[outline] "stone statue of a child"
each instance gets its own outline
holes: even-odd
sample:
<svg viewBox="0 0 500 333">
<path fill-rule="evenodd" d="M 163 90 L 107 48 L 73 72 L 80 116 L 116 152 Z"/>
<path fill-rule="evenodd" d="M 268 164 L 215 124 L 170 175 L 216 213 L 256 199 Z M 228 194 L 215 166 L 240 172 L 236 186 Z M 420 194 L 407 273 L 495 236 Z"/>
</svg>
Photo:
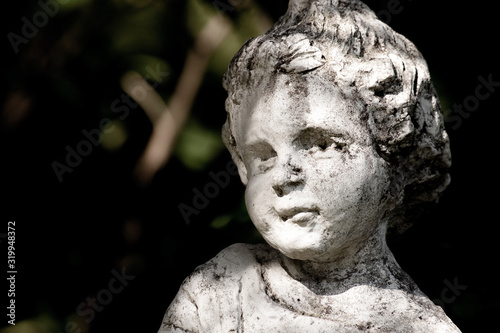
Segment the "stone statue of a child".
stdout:
<svg viewBox="0 0 500 333">
<path fill-rule="evenodd" d="M 223 128 L 223 139 L 237 166 L 242 181 L 246 186 L 245 198 L 250 218 L 269 245 L 236 244 L 223 250 L 214 258 L 194 271 L 183 283 L 176 297 L 166 312 L 160 332 L 408 332 L 460 332 L 442 310 L 431 302 L 397 263 L 385 241 L 386 231 L 403 232 L 418 213 L 436 201 L 449 182 L 450 151 L 439 105 L 425 61 L 413 44 L 380 21 L 370 9 L 358 0 L 291 0 L 286 14 L 265 34 L 247 42 L 233 59 L 225 77 L 227 121 Z"/>
</svg>

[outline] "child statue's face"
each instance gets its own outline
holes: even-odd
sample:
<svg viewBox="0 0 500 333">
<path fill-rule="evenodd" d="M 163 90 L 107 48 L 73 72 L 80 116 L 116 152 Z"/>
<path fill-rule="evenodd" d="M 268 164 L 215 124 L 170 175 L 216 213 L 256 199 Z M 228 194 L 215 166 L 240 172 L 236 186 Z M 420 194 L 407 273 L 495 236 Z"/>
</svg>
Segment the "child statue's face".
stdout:
<svg viewBox="0 0 500 333">
<path fill-rule="evenodd" d="M 268 243 L 292 259 L 309 260 L 320 262 L 332 261 L 345 254 L 346 250 L 358 250 L 378 229 L 386 209 L 384 205 L 389 184 L 386 163 L 376 152 L 366 126 L 359 118 L 364 106 L 348 98 L 332 84 L 315 75 L 301 78 L 301 85 L 285 75 L 279 75 L 273 89 L 262 87 L 247 99 L 246 108 L 238 121 L 239 129 L 236 137 L 247 173 L 246 203 L 249 214 L 254 224 Z"/>
</svg>

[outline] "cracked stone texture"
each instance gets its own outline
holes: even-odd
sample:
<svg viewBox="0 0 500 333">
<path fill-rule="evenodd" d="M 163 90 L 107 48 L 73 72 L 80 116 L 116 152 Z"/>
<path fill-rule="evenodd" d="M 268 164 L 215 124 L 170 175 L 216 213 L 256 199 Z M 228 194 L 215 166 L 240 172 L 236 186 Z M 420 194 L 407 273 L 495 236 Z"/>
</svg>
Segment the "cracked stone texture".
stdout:
<svg viewBox="0 0 500 333">
<path fill-rule="evenodd" d="M 237 166 L 242 181 L 246 186 L 245 198 L 250 218 L 268 244 L 256 245 L 237 244 L 227 248 L 210 261 L 196 269 L 184 282 L 165 315 L 159 332 L 460 332 L 442 310 L 428 299 L 397 263 L 385 241 L 386 232 L 402 232 L 410 226 L 414 218 L 434 204 L 449 183 L 450 151 L 439 105 L 425 61 L 413 44 L 376 18 L 375 14 L 359 1 L 353 0 L 291 0 L 286 14 L 265 34 L 248 41 L 233 59 L 224 80 L 228 96 L 226 103 L 228 117 L 223 129 L 223 139 Z"/>
</svg>

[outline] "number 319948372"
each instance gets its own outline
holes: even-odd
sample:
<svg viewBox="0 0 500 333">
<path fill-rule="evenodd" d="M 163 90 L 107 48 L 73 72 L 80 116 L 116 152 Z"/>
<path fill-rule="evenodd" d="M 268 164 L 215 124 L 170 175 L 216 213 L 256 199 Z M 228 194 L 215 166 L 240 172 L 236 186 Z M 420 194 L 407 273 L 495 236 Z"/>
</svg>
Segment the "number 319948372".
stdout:
<svg viewBox="0 0 500 333">
<path fill-rule="evenodd" d="M 7 235 L 8 243 L 8 268 L 11 270 L 15 270 L 15 221 L 9 221 L 8 224 L 8 231 Z"/>
</svg>

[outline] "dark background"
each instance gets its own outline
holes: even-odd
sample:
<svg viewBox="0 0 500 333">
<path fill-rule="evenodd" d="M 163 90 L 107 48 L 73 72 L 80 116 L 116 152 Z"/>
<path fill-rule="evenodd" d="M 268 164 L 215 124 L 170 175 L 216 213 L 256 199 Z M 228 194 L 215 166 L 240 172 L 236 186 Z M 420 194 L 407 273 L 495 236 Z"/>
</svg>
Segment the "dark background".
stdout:
<svg viewBox="0 0 500 333">
<path fill-rule="evenodd" d="M 208 260 L 225 247 L 236 242 L 261 242 L 243 207 L 243 188 L 238 177 L 233 177 L 198 215 L 191 215 L 188 224 L 178 209 L 180 204 L 193 206 L 194 189 L 202 190 L 212 179 L 209 172 L 222 173 L 231 157 L 220 144 L 219 133 L 225 118 L 222 75 L 231 57 L 246 39 L 259 33 L 257 5 L 273 21 L 286 11 L 287 1 L 233 1 L 232 5 L 224 5 L 222 1 L 96 0 L 77 0 L 59 2 L 59 11 L 16 53 L 7 36 L 11 31 L 21 36 L 24 16 L 30 21 L 41 8 L 37 1 L 9 2 L 2 11 L 2 81 L 0 189 L 2 193 L 0 233 L 7 233 L 7 221 L 16 221 L 16 326 L 10 327 L 4 314 L 1 324 L 2 332 L 157 332 L 162 317 L 183 279 L 198 265 Z M 422 218 L 406 233 L 390 240 L 390 245 L 398 261 L 429 297 L 444 306 L 445 311 L 463 332 L 494 331 L 500 300 L 497 289 L 498 219 L 495 208 L 498 197 L 496 145 L 500 86 L 472 112 L 456 114 L 451 107 L 470 101 L 480 83 L 478 76 L 500 82 L 497 12 L 493 2 L 437 4 L 429 0 L 401 0 L 394 8 L 386 1 L 365 1 L 368 5 L 396 30 L 414 42 L 426 58 L 446 115 L 453 156 L 452 182 L 437 208 Z M 134 175 L 135 166 L 145 148 L 152 131 L 151 122 L 139 106 L 130 110 L 130 114 L 122 120 L 110 110 L 112 102 L 122 96 L 121 79 L 126 72 L 157 66 L 169 74 L 155 89 L 167 103 L 173 93 L 196 34 L 195 30 L 211 15 L 225 15 L 233 22 L 235 32 L 212 54 L 186 124 L 175 146 L 174 153 L 148 185 L 140 185 Z M 85 138 L 81 131 L 96 129 L 104 118 L 113 120 L 115 130 L 87 156 L 60 183 L 51 165 L 55 161 L 65 163 L 67 145 L 74 148 Z M 123 270 L 134 279 L 92 314 L 90 299 L 105 296 L 115 273 Z M 0 260 L 3 273 L 7 271 L 7 240 L 2 237 Z M 6 308 L 8 285 L 4 281 L 2 304 Z M 392 9 L 394 13 L 389 16 L 383 10 Z"/>
</svg>

